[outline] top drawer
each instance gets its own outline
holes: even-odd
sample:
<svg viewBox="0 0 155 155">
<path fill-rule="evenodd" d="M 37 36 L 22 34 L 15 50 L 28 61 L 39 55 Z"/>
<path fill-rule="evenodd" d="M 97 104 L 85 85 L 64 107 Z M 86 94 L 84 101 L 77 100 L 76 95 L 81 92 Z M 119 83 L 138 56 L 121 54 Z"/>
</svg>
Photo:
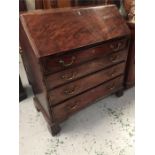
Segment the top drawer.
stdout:
<svg viewBox="0 0 155 155">
<path fill-rule="evenodd" d="M 73 52 L 69 52 L 66 54 L 65 54 L 54 56 L 45 57 L 42 61 L 41 63 L 42 63 L 43 70 L 46 75 L 52 73 L 58 72 L 59 71 L 64 70 L 71 67 L 79 64 L 93 59 L 107 54 L 109 53 L 118 51 L 124 49 L 128 44 L 128 39 L 126 38 L 125 38 L 117 40 L 108 42 L 98 46 L 84 50 Z"/>
</svg>

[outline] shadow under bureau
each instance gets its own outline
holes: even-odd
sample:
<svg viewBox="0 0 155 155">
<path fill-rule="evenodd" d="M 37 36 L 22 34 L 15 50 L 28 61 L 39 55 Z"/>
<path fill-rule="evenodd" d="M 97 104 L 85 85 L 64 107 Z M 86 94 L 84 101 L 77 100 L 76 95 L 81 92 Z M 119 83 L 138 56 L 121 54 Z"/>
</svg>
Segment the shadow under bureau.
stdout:
<svg viewBox="0 0 155 155">
<path fill-rule="evenodd" d="M 21 14 L 20 17 L 20 43 L 23 50 L 22 57 L 29 82 L 32 86 L 35 97 L 34 98 L 35 106 L 37 110 L 42 112 L 46 120 L 47 120 L 49 129 L 53 135 L 57 134 L 60 130 L 59 124 L 65 120 L 74 113 L 99 99 L 116 92 L 117 97 L 123 95 L 124 83 L 124 75 L 130 39 L 130 32 L 125 22 L 114 5 L 110 5 L 108 6 L 81 8 L 49 9 L 51 10 L 39 10 Z"/>
</svg>

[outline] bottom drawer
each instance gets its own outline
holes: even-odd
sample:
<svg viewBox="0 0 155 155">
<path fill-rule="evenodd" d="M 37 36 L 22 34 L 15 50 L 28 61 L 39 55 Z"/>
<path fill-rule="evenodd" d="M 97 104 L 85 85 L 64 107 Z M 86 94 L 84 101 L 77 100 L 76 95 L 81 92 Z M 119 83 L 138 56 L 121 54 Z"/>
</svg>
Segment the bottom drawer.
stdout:
<svg viewBox="0 0 155 155">
<path fill-rule="evenodd" d="M 55 121 L 60 122 L 64 121 L 66 119 L 72 114 L 81 109 L 85 107 L 89 104 L 95 101 L 100 98 L 108 95 L 122 88 L 123 86 L 123 82 L 124 76 L 119 76 L 121 77 L 118 77 L 92 89 L 79 95 L 64 102 L 59 105 L 52 107 L 53 114 Z"/>
</svg>

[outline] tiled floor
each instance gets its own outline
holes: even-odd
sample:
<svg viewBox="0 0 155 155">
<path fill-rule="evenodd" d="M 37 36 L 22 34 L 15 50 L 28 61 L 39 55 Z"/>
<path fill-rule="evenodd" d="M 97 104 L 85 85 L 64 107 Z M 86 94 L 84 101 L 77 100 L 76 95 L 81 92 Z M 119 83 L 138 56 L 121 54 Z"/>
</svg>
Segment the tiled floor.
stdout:
<svg viewBox="0 0 155 155">
<path fill-rule="evenodd" d="M 37 112 L 34 107 L 32 97 L 33 99 L 33 94 L 29 85 L 28 84 L 23 68 L 21 61 L 20 63 L 20 71 L 22 78 L 23 83 L 27 90 L 28 94 L 28 98 L 20 103 L 20 155 L 134 155 L 134 88 L 125 91 L 124 96 L 120 98 L 118 98 L 113 95 L 98 102 L 90 106 L 79 112 L 73 116 L 61 125 L 62 129 L 60 134 L 53 138 L 48 131 L 46 123 L 41 113 Z"/>
</svg>

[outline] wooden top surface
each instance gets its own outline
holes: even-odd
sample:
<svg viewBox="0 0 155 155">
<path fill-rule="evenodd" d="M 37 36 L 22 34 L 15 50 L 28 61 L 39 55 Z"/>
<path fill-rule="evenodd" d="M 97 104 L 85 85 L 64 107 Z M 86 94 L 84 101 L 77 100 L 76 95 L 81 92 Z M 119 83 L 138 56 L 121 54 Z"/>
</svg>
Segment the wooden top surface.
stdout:
<svg viewBox="0 0 155 155">
<path fill-rule="evenodd" d="M 21 14 L 20 19 L 23 27 L 29 39 L 30 43 L 34 50 L 35 54 L 39 57 L 41 57 L 50 55 L 79 48 L 92 44 L 99 43 L 107 40 L 126 35 L 129 35 L 130 31 L 127 26 L 125 22 L 119 13 L 117 8 L 113 5 L 106 6 L 93 7 L 81 8 L 63 8 L 59 9 L 41 10 L 37 10 Z"/>
</svg>

